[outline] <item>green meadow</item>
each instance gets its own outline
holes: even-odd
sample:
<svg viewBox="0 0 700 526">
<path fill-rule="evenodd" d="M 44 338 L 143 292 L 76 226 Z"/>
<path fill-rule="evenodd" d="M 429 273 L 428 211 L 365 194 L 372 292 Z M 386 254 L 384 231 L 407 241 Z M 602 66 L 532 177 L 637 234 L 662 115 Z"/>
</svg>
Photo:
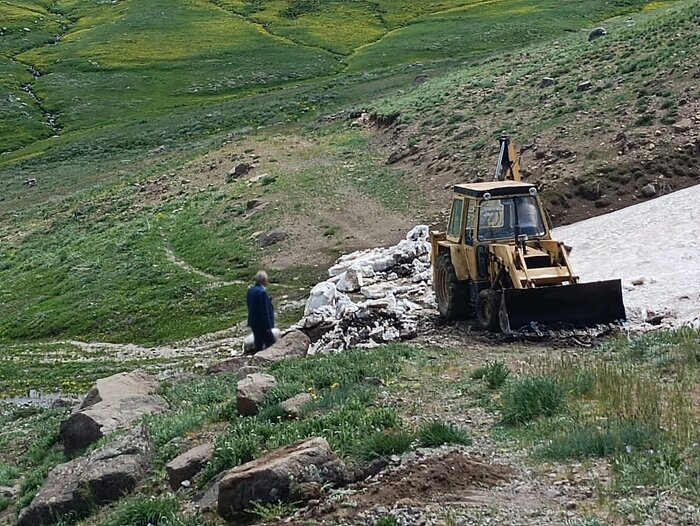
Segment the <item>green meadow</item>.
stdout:
<svg viewBox="0 0 700 526">
<path fill-rule="evenodd" d="M 629 0 L 601 1 L 430 1 L 172 0 L 102 2 L 85 0 L 14 0 L 0 5 L 0 342 L 72 338 L 151 343 L 173 341 L 228 327 L 243 317 L 241 298 L 247 280 L 275 249 L 262 252 L 250 236 L 280 224 L 301 223 L 313 210 L 311 231 L 323 236 L 329 247 L 318 249 L 318 261 L 329 262 L 348 245 L 351 236 L 332 220 L 349 188 L 366 198 L 381 216 L 408 213 L 408 196 L 401 171 L 384 165 L 374 143 L 359 131 L 348 132 L 343 125 L 323 123 L 322 116 L 365 109 L 381 114 L 397 111 L 436 117 L 453 80 L 488 75 L 490 65 L 516 51 L 557 39 L 585 38 L 589 29 L 602 20 L 672 3 Z M 280 143 L 280 151 L 267 153 L 269 178 L 257 186 L 225 181 L 225 173 L 190 184 L 193 163 L 246 140 L 263 149 L 269 134 L 316 143 L 313 164 Z M 305 288 L 322 272 L 294 262 L 277 267 L 280 290 Z M 160 177 L 184 189 L 143 199 L 139 189 Z M 244 212 L 247 199 L 274 199 L 278 204 L 250 217 Z M 191 266 L 227 284 L 212 287 L 212 280 L 171 264 L 167 250 Z M 413 82 L 419 74 L 434 80 L 416 89 Z M 525 95 L 512 104 L 532 105 Z M 346 169 L 359 162 L 361 175 Z M 35 188 L 24 185 L 25 179 L 37 179 Z"/>
</svg>

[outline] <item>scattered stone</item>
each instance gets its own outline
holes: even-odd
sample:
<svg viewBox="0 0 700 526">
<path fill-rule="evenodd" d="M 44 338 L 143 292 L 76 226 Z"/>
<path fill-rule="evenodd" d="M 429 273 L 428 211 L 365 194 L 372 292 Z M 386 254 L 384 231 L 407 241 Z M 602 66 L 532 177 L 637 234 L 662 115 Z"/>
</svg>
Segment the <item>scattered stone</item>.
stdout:
<svg viewBox="0 0 700 526">
<path fill-rule="evenodd" d="M 35 526 L 55 524 L 71 513 L 79 518 L 89 515 L 95 505 L 101 506 L 116 501 L 132 491 L 143 478 L 150 460 L 151 448 L 144 428 L 138 427 L 126 435 L 95 451 L 87 457 L 80 457 L 58 466 L 51 470 L 37 495 L 28 507 L 21 511 L 16 526 Z"/>
<path fill-rule="evenodd" d="M 322 485 L 343 483 L 347 478 L 345 465 L 333 452 L 324 438 L 312 438 L 272 452 L 258 459 L 228 471 L 218 485 L 217 513 L 228 520 L 249 508 L 254 501 L 263 504 L 288 502 L 295 497 L 294 486 L 298 484 L 317 483 Z"/>
<path fill-rule="evenodd" d="M 11 487 L 7 486 L 0 486 L 0 498 L 14 498 L 18 495 L 20 491 L 20 487 L 18 486 Z"/>
<path fill-rule="evenodd" d="M 341 275 L 336 287 L 338 291 L 346 293 L 353 293 L 359 291 L 363 285 L 364 282 L 362 269 L 357 266 L 354 266 L 349 268 Z"/>
<path fill-rule="evenodd" d="M 641 188 L 641 192 L 644 197 L 649 198 L 653 197 L 656 195 L 657 191 L 654 185 L 650 183 L 648 183 Z"/>
<path fill-rule="evenodd" d="M 280 405 L 289 418 L 299 418 L 301 415 L 303 407 L 313 401 L 312 396 L 308 393 L 301 393 L 286 400 L 280 403 Z"/>
<path fill-rule="evenodd" d="M 578 84 L 576 90 L 578 92 L 585 92 L 591 90 L 593 87 L 593 83 L 589 80 L 588 80 Z"/>
<path fill-rule="evenodd" d="M 239 379 L 243 379 L 247 376 L 253 374 L 261 372 L 262 368 L 257 366 L 251 365 L 247 365 L 240 368 L 236 373 Z"/>
<path fill-rule="evenodd" d="M 692 129 L 694 125 L 692 120 L 689 118 L 684 118 L 675 123 L 672 127 L 675 132 L 683 133 L 688 131 Z"/>
<path fill-rule="evenodd" d="M 256 362 L 265 365 L 293 358 L 298 358 L 306 356 L 311 343 L 309 336 L 298 330 L 292 330 L 286 334 L 281 338 L 271 347 L 255 354 Z"/>
<path fill-rule="evenodd" d="M 553 86 L 555 84 L 555 80 L 551 77 L 544 77 L 541 81 L 539 85 L 540 88 L 544 88 Z"/>
<path fill-rule="evenodd" d="M 258 413 L 259 408 L 268 392 L 278 385 L 275 377 L 267 374 L 254 373 L 239 381 L 237 385 L 237 408 L 240 413 L 245 416 L 252 416 Z"/>
<path fill-rule="evenodd" d="M 598 27 L 594 29 L 589 33 L 588 42 L 596 40 L 601 37 L 607 35 L 607 30 L 602 27 Z"/>
<path fill-rule="evenodd" d="M 214 443 L 205 443 L 189 450 L 170 461 L 166 466 L 166 470 L 171 488 L 176 491 L 182 487 L 184 482 L 189 481 L 200 472 L 213 457 L 214 447 Z"/>
<path fill-rule="evenodd" d="M 258 199 L 252 199 L 247 201 L 246 205 L 246 209 L 247 211 L 251 211 L 259 207 L 263 204 L 263 201 Z"/>
<path fill-rule="evenodd" d="M 23 185 L 32 188 L 30 187 L 35 187 L 37 184 L 37 180 L 34 178 L 27 178 L 23 183 Z"/>
<path fill-rule="evenodd" d="M 127 373 L 122 373 L 98 380 L 88 393 L 83 401 L 60 427 L 61 439 L 68 454 L 72 454 L 85 448 L 111 432 L 130 427 L 137 420 L 145 414 L 166 412 L 169 407 L 167 401 L 157 394 L 161 390 L 157 379 L 141 370 L 137 370 Z"/>
<path fill-rule="evenodd" d="M 251 172 L 255 167 L 254 165 L 246 162 L 243 162 L 238 164 L 229 172 L 229 176 L 237 178 L 244 176 Z"/>
<path fill-rule="evenodd" d="M 275 229 L 263 234 L 259 237 L 258 242 L 261 247 L 268 247 L 276 244 L 286 239 L 287 237 L 287 233 L 279 229 Z"/>
</svg>

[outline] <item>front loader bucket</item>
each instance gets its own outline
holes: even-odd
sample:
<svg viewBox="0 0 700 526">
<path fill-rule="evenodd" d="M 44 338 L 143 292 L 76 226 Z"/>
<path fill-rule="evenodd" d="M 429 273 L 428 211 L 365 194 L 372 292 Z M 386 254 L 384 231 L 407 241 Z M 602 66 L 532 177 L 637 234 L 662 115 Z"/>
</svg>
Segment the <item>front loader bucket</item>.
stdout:
<svg viewBox="0 0 700 526">
<path fill-rule="evenodd" d="M 503 291 L 500 313 L 500 324 L 503 332 L 508 333 L 529 325 L 533 322 L 547 326 L 556 326 L 561 324 L 566 326 L 583 327 L 626 319 L 620 279 L 598 282 L 523 289 L 508 289 Z"/>
</svg>

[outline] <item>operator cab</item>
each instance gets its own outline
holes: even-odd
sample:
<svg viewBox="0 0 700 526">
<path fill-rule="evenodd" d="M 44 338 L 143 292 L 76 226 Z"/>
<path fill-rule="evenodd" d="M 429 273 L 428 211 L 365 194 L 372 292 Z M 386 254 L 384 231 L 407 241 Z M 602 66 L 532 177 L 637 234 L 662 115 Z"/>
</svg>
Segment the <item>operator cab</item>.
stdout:
<svg viewBox="0 0 700 526">
<path fill-rule="evenodd" d="M 491 242 L 500 240 L 509 241 L 516 239 L 548 238 L 549 232 L 534 185 L 517 181 L 495 181 L 490 182 L 455 185 L 452 212 L 447 234 L 451 241 L 471 245 L 476 243 Z"/>
</svg>

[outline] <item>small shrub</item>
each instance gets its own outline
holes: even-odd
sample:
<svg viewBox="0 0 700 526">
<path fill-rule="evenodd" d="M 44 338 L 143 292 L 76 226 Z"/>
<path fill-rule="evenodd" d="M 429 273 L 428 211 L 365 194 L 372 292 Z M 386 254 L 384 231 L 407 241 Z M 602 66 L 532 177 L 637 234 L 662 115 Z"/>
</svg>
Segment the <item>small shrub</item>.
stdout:
<svg viewBox="0 0 700 526">
<path fill-rule="evenodd" d="M 247 512 L 265 522 L 276 521 L 288 515 L 292 514 L 295 510 L 294 504 L 287 503 L 265 504 L 258 502 L 253 502 L 251 508 L 247 510 Z"/>
<path fill-rule="evenodd" d="M 165 524 L 167 520 L 177 512 L 178 508 L 177 501 L 173 499 L 163 499 L 139 497 L 129 499 L 118 505 L 112 513 L 104 520 L 100 524 L 100 526 L 115 526 L 128 524 L 134 526 L 145 526 L 149 524 L 157 525 L 161 525 Z"/>
<path fill-rule="evenodd" d="M 375 526 L 398 526 L 399 524 L 398 520 L 393 516 L 391 515 L 385 515 L 377 520 L 375 524 Z"/>
<path fill-rule="evenodd" d="M 490 389 L 498 389 L 504 385 L 510 373 L 509 369 L 502 361 L 495 361 L 487 364 L 484 373 L 483 378 Z"/>
<path fill-rule="evenodd" d="M 410 434 L 404 431 L 390 431 L 388 432 L 378 432 L 373 434 L 356 444 L 353 452 L 355 457 L 364 461 L 370 461 L 375 459 L 392 455 L 402 454 L 410 448 L 413 438 Z"/>
<path fill-rule="evenodd" d="M 504 392 L 501 401 L 502 418 L 504 423 L 512 425 L 524 423 L 541 416 L 550 416 L 558 412 L 565 405 L 565 392 L 561 385 L 555 380 L 548 377 L 526 376 L 509 384 Z"/>
<path fill-rule="evenodd" d="M 440 422 L 434 422 L 424 425 L 418 432 L 418 438 L 419 444 L 423 447 L 437 447 L 444 444 L 455 444 L 470 445 L 472 441 L 471 437 L 462 429 L 451 424 L 447 424 Z"/>
<path fill-rule="evenodd" d="M 599 425 L 592 422 L 580 425 L 557 436 L 546 446 L 540 450 L 539 455 L 552 460 L 562 460 L 574 458 L 599 457 L 607 457 L 631 451 L 642 449 L 656 448 L 661 439 L 660 431 L 636 422 L 628 422 L 614 421 Z"/>
</svg>

